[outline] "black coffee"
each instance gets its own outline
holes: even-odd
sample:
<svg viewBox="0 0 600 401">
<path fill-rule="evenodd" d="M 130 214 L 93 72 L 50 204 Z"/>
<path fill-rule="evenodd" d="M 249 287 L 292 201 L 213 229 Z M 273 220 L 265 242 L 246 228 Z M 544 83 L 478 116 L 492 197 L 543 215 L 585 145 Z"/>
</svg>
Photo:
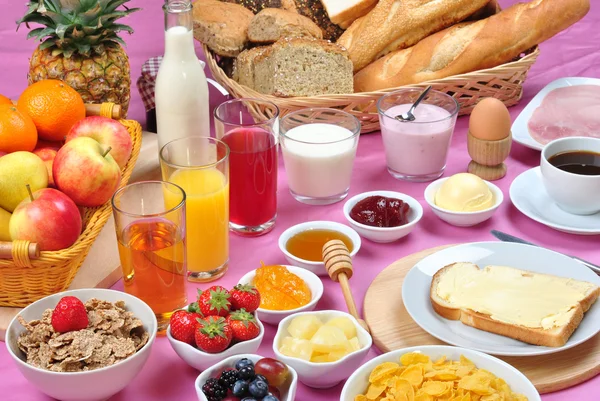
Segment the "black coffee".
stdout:
<svg viewBox="0 0 600 401">
<path fill-rule="evenodd" d="M 600 153 L 585 151 L 569 151 L 567 152 L 559 153 L 552 156 L 548 159 L 549 163 L 562 170 L 573 174 L 593 176 L 600 175 Z"/>
</svg>

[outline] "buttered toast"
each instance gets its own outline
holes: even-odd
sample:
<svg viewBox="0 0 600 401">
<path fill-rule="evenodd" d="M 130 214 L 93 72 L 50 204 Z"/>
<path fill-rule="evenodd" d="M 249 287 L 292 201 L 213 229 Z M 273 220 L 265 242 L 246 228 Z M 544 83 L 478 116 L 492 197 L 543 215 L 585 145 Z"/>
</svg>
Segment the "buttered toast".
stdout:
<svg viewBox="0 0 600 401">
<path fill-rule="evenodd" d="M 482 269 L 472 263 L 460 262 L 446 266 L 438 271 L 433 277 L 430 289 L 430 298 L 434 311 L 446 319 L 456 320 L 478 329 L 516 339 L 530 344 L 554 347 L 563 346 L 579 325 L 588 309 L 593 305 L 600 293 L 600 287 L 592 283 L 501 266 L 488 266 Z"/>
</svg>

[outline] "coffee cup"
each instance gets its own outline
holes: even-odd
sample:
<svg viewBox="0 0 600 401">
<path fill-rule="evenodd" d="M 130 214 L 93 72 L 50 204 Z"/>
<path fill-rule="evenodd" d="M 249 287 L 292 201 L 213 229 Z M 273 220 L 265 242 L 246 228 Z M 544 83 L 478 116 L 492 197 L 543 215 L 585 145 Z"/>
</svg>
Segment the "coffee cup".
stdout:
<svg viewBox="0 0 600 401">
<path fill-rule="evenodd" d="M 580 137 L 567 137 L 555 140 L 547 144 L 542 150 L 540 166 L 543 184 L 548 194 L 562 210 L 572 214 L 581 215 L 591 215 L 600 211 L 600 163 L 600 147 L 600 138 Z"/>
</svg>

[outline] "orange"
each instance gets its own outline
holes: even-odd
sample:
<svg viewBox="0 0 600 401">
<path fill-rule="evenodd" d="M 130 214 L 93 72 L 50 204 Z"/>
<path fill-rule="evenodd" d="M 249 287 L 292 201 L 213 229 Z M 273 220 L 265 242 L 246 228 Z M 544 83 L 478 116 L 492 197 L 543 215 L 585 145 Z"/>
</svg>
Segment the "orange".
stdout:
<svg viewBox="0 0 600 401">
<path fill-rule="evenodd" d="M 0 94 L 0 104 L 7 104 L 11 105 L 13 104 L 11 100 L 7 97 L 3 95 Z"/>
<path fill-rule="evenodd" d="M 0 104 L 0 151 L 9 153 L 17 151 L 32 151 L 36 145 L 38 136 L 36 128 L 34 123 L 30 117 L 19 110 L 13 105 Z"/>
<path fill-rule="evenodd" d="M 42 80 L 31 85 L 23 92 L 18 100 L 17 105 L 18 109 L 29 115 L 35 124 L 40 138 L 53 141 L 58 141 L 63 140 L 73 125 L 85 117 L 85 105 L 80 95 L 72 88 L 67 84 L 58 80 Z"/>
</svg>

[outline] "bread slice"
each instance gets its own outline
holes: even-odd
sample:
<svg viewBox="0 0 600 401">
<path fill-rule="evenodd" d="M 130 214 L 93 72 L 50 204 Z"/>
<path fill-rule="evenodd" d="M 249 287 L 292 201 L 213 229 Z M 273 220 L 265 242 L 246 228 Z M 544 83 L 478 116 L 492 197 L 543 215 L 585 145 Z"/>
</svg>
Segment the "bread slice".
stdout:
<svg viewBox="0 0 600 401">
<path fill-rule="evenodd" d="M 194 3 L 193 12 L 194 37 L 198 40 L 206 45 L 218 55 L 233 57 L 240 53 L 244 48 L 248 41 L 247 33 L 248 27 L 254 15 L 251 11 L 237 4 L 226 3 L 214 0 L 199 0 Z"/>
<path fill-rule="evenodd" d="M 256 14 L 250 23 L 248 30 L 248 37 L 251 42 L 263 44 L 273 43 L 280 39 L 285 38 L 304 37 L 309 38 L 322 39 L 323 35 L 319 26 L 315 24 L 312 20 L 295 12 L 281 9 L 271 8 L 267 8 Z"/>
<path fill-rule="evenodd" d="M 233 70 L 232 78 L 240 84 L 254 89 L 254 69 L 255 65 L 254 61 L 256 57 L 260 55 L 268 49 L 267 45 L 260 47 L 256 47 L 245 50 L 238 55 L 235 59 Z"/>
<path fill-rule="evenodd" d="M 341 94 L 353 92 L 353 85 L 352 64 L 345 49 L 337 45 L 324 40 L 313 40 L 301 38 L 282 39 L 254 58 L 254 81 L 252 87 L 260 93 L 284 97 L 293 97 L 312 96 L 326 94 Z"/>
<path fill-rule="evenodd" d="M 337 25 L 346 21 L 354 20 L 366 14 L 379 0 L 321 0 L 322 3 L 331 21 Z"/>
<path fill-rule="evenodd" d="M 582 321 L 584 315 L 597 299 L 600 293 L 600 287 L 591 283 L 501 266 L 488 266 L 480 270 L 476 264 L 460 262 L 449 265 L 439 270 L 433 277 L 430 289 L 430 299 L 433 309 L 442 317 L 452 320 L 459 320 L 464 324 L 482 330 L 519 340 L 531 344 L 552 347 L 559 347 L 564 345 Z M 544 319 L 546 328 L 541 325 L 528 324 L 535 313 L 545 313 L 552 309 L 552 314 Z"/>
</svg>

